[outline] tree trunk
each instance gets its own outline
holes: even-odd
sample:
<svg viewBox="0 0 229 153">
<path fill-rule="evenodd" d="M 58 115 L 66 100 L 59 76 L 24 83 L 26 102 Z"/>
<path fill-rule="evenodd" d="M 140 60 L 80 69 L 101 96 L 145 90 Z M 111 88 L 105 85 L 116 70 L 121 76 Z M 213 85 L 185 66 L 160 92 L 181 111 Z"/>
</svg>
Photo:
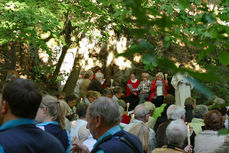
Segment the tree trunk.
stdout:
<svg viewBox="0 0 229 153">
<path fill-rule="evenodd" d="M 66 54 L 69 48 L 72 43 L 71 38 L 71 34 L 74 29 L 73 28 L 70 20 L 65 21 L 67 22 L 65 27 L 64 32 L 63 30 L 65 36 L 64 36 L 66 44 L 66 46 L 65 44 L 62 50 L 62 52 L 57 64 L 54 72 L 52 76 L 52 78 L 50 82 L 50 85 L 52 85 L 56 80 L 60 71 L 61 66 L 64 60 Z"/>
<path fill-rule="evenodd" d="M 81 67 L 79 63 L 79 62 L 81 58 L 79 55 L 78 57 L 76 53 L 76 58 L 75 56 L 73 67 L 69 77 L 68 76 L 68 80 L 67 80 L 63 90 L 64 93 L 66 93 L 66 95 L 72 94 L 74 91 L 74 89 L 75 87 L 80 73 Z"/>
</svg>

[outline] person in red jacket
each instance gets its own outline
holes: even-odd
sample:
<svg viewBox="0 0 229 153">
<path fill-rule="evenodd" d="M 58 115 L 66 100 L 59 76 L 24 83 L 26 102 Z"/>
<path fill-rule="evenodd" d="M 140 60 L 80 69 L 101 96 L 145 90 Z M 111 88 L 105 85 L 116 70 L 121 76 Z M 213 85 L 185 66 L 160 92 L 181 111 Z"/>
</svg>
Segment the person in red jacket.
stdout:
<svg viewBox="0 0 229 153">
<path fill-rule="evenodd" d="M 156 74 L 156 79 L 152 82 L 151 89 L 151 93 L 149 99 L 149 101 L 151 101 L 156 105 L 154 106 L 159 107 L 163 104 L 164 98 L 168 94 L 167 90 L 171 89 L 170 88 L 168 84 L 167 77 L 164 80 L 164 76 L 162 72 L 160 72 Z M 167 74 L 165 75 L 167 76 Z"/>
<path fill-rule="evenodd" d="M 140 80 L 136 79 L 135 75 L 136 77 L 136 75 L 133 71 L 130 75 L 130 78 L 127 83 L 126 93 L 127 101 L 128 102 L 130 103 L 130 110 L 133 110 L 138 103 L 138 98 L 139 92 L 133 92 L 132 90 L 137 88 L 139 86 L 140 82 Z"/>
</svg>

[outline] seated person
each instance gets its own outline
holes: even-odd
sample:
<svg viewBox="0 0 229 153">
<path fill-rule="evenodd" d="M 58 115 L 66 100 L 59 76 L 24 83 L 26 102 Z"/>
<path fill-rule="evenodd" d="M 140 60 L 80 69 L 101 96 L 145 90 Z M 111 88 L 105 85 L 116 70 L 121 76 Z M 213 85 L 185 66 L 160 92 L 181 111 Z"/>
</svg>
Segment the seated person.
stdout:
<svg viewBox="0 0 229 153">
<path fill-rule="evenodd" d="M 178 152 L 183 153 L 187 152 L 185 151 L 180 147 L 182 147 L 187 136 L 187 128 L 183 120 L 175 120 L 171 122 L 166 129 L 167 145 L 162 146 L 162 148 L 156 148 L 156 149 L 151 152 L 153 153 L 180 153 Z"/>
<path fill-rule="evenodd" d="M 68 95 L 65 99 L 67 103 L 71 109 L 71 110 L 67 116 L 66 116 L 69 120 L 70 121 L 76 120 L 77 119 L 76 112 L 77 98 L 74 94 L 72 95 Z"/>
<path fill-rule="evenodd" d="M 194 149 L 195 153 L 204 153 L 209 152 L 218 148 L 222 145 L 223 145 L 225 136 L 223 135 L 218 135 L 218 130 L 220 130 L 223 126 L 223 118 L 220 112 L 216 110 L 211 110 L 213 111 L 210 111 L 204 116 L 205 130 L 198 134 L 195 138 L 195 147 Z"/>
<path fill-rule="evenodd" d="M 89 90 L 86 95 L 86 98 L 84 99 L 84 103 L 89 104 L 94 102 L 97 98 L 101 97 L 101 94 L 99 92 L 95 91 L 93 91 Z"/>
<path fill-rule="evenodd" d="M 113 91 L 109 88 L 105 88 L 102 93 L 103 96 L 105 97 L 112 98 L 113 96 Z"/>
<path fill-rule="evenodd" d="M 114 102 L 118 102 L 116 101 L 118 100 L 122 97 L 123 93 L 123 91 L 121 87 L 115 87 L 113 91 L 114 94 L 112 98 Z"/>
</svg>

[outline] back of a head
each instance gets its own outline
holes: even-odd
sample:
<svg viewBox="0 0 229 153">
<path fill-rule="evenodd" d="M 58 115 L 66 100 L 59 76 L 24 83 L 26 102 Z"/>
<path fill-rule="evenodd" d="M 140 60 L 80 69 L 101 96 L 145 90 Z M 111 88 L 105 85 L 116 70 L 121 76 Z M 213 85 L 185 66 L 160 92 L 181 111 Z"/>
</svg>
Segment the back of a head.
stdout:
<svg viewBox="0 0 229 153">
<path fill-rule="evenodd" d="M 119 108 L 119 107 L 116 103 L 115 104 L 111 98 L 103 97 L 97 98 L 94 102 L 89 105 L 89 109 L 88 107 L 90 113 L 89 114 L 91 118 L 93 118 L 98 115 L 102 117 L 104 125 L 108 127 L 119 124 L 121 120 L 121 116 Z"/>
<path fill-rule="evenodd" d="M 25 118 L 30 118 L 34 119 L 35 117 L 41 102 L 42 97 L 38 90 L 37 90 L 32 82 L 28 80 L 24 79 L 17 79 L 5 85 L 4 90 L 3 88 L 2 100 L 7 102 L 8 103 L 12 114 L 18 117 Z"/>
<path fill-rule="evenodd" d="M 144 104 L 140 104 L 136 106 L 134 110 L 134 113 L 135 119 L 140 120 L 144 120 L 145 116 L 149 113 L 149 111 L 145 105 Z"/>
<path fill-rule="evenodd" d="M 104 78 L 104 77 L 103 73 L 99 72 L 98 72 L 95 74 L 95 78 L 99 80 L 99 79 Z"/>
<path fill-rule="evenodd" d="M 92 78 L 93 74 L 94 75 L 93 71 L 89 70 L 85 73 L 90 76 L 88 77 L 91 78 Z"/>
<path fill-rule="evenodd" d="M 204 117 L 205 129 L 208 130 L 212 130 L 216 131 L 220 130 L 223 126 L 223 118 L 220 112 L 216 110 L 211 110 L 213 111 L 209 111 Z"/>
<path fill-rule="evenodd" d="M 148 101 L 144 102 L 145 107 L 151 112 L 153 113 L 155 110 L 155 105 L 151 102 Z"/>
<path fill-rule="evenodd" d="M 168 142 L 169 145 L 172 145 L 180 147 L 182 146 L 187 135 L 187 128 L 183 120 L 174 120 L 176 121 L 172 121 L 167 127 L 166 131 L 166 135 Z"/>
<path fill-rule="evenodd" d="M 185 99 L 185 106 L 192 105 L 196 105 L 196 99 L 192 98 L 193 97 L 189 97 Z"/>
<path fill-rule="evenodd" d="M 88 104 L 80 103 L 81 104 L 77 105 L 76 109 L 76 113 L 79 117 L 80 118 L 85 118 L 86 116 L 86 111 L 88 107 Z"/>
<path fill-rule="evenodd" d="M 109 95 L 113 96 L 113 91 L 110 89 L 109 88 L 105 88 L 102 93 L 103 96 L 109 96 L 107 95 L 111 96 Z"/>
<path fill-rule="evenodd" d="M 78 135 L 79 141 L 85 140 L 90 136 L 90 132 L 89 129 L 86 128 L 86 124 L 84 125 L 83 125 L 79 128 Z"/>
<path fill-rule="evenodd" d="M 165 104 L 169 105 L 169 106 L 173 104 L 175 104 L 175 97 L 173 95 L 169 94 L 165 97 L 164 101 L 165 103 Z"/>
<path fill-rule="evenodd" d="M 185 110 L 182 106 L 174 105 L 170 105 L 168 109 L 167 110 L 167 118 L 170 119 L 174 120 L 178 119 L 182 119 L 180 118 L 185 117 Z"/>
<path fill-rule="evenodd" d="M 115 94 L 122 93 L 122 88 L 118 86 L 114 88 L 113 93 Z"/>
<path fill-rule="evenodd" d="M 148 152 L 149 140 L 149 133 L 150 131 L 148 127 L 142 122 L 141 122 L 139 123 L 138 123 L 132 126 L 130 130 L 129 129 L 129 133 L 131 133 L 138 137 L 140 140 L 142 144 L 143 148 L 144 151 L 147 152 Z"/>
<path fill-rule="evenodd" d="M 65 101 L 57 101 L 59 100 L 55 97 L 50 95 L 45 95 L 44 97 L 43 95 L 42 101 L 40 107 L 46 107 L 49 115 L 52 119 L 53 121 L 57 121 L 63 130 L 65 127 L 65 116 L 67 111 L 67 107 L 66 106 Z"/>
<path fill-rule="evenodd" d="M 207 114 L 208 110 L 208 107 L 205 105 L 197 105 L 195 109 L 193 110 L 193 114 L 194 118 L 198 118 L 203 119 L 205 114 Z"/>
<path fill-rule="evenodd" d="M 87 93 L 86 97 L 89 98 L 95 98 L 96 99 L 100 97 L 101 95 L 99 92 L 91 90 L 90 89 Z"/>
<path fill-rule="evenodd" d="M 226 104 L 216 104 L 212 106 L 208 109 L 212 110 L 216 110 L 219 111 L 222 115 L 222 116 L 226 115 L 227 111 L 227 109 L 225 105 Z"/>
</svg>

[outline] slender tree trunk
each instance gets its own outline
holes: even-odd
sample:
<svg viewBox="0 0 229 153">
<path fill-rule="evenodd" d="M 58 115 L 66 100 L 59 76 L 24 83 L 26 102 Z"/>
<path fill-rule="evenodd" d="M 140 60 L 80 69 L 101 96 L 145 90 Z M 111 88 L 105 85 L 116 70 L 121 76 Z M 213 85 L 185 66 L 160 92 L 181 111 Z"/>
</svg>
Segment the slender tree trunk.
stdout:
<svg viewBox="0 0 229 153">
<path fill-rule="evenodd" d="M 53 72 L 52 78 L 50 82 L 50 85 L 52 85 L 56 80 L 60 71 L 61 66 L 64 60 L 66 54 L 69 48 L 72 43 L 71 38 L 71 34 L 74 29 L 73 28 L 70 20 L 67 20 L 67 22 L 65 28 L 63 32 L 64 32 L 66 45 L 63 46 L 65 47 L 63 47 L 61 55 L 56 66 L 54 73 Z"/>
<path fill-rule="evenodd" d="M 79 63 L 82 58 L 82 55 L 79 55 L 76 51 L 76 53 L 73 66 L 72 70 L 68 78 L 64 87 L 63 92 L 65 92 L 68 96 L 68 94 L 72 94 L 74 91 L 75 85 L 76 87 L 77 80 L 78 80 L 81 69 L 81 67 L 80 63 Z M 79 45 L 80 39 L 81 41 L 83 37 L 84 39 L 85 34 L 82 34 L 76 41 L 78 47 L 79 49 Z"/>
<path fill-rule="evenodd" d="M 68 76 L 68 80 L 67 80 L 65 85 L 63 91 L 64 92 L 68 95 L 73 93 L 80 73 L 81 67 L 79 63 L 79 62 L 81 58 L 79 55 L 78 57 L 76 53 L 76 58 L 75 56 L 73 67 L 69 77 Z"/>
</svg>

